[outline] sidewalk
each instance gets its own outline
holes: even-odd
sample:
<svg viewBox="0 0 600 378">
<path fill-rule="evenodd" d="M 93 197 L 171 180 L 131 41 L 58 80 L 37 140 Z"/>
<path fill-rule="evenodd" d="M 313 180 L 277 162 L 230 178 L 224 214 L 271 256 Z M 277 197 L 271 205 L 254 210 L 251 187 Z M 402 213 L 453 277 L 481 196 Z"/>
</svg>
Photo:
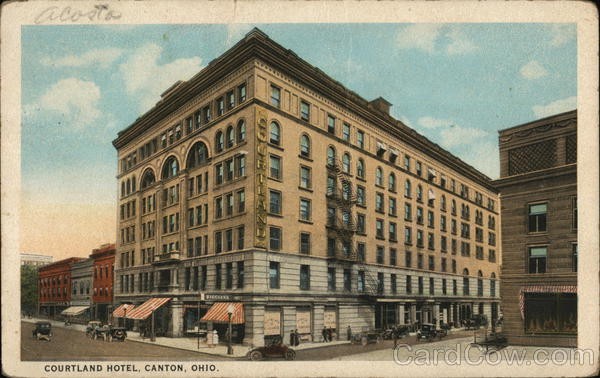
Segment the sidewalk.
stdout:
<svg viewBox="0 0 600 378">
<path fill-rule="evenodd" d="M 192 351 L 208 354 L 234 358 L 238 358 L 243 357 L 251 350 L 251 346 L 236 344 L 233 345 L 233 355 L 227 355 L 227 346 L 223 344 L 218 345 L 210 348 L 205 342 L 201 342 L 198 346 L 198 339 L 191 337 L 169 338 L 171 337 L 157 337 L 153 343 L 149 338 L 142 338 L 137 331 L 128 331 L 127 336 L 127 340 L 137 342 L 158 345 L 167 347 Z M 319 342 L 306 342 L 292 348 L 295 350 L 302 350 L 341 345 L 351 343 L 344 340 L 345 341 Z M 69 326 L 65 326 L 63 321 L 49 320 L 53 327 L 70 329 L 85 332 L 86 325 L 74 324 Z M 47 320 L 49 319 L 26 318 L 22 318 L 21 321 L 33 323 L 40 320 Z"/>
</svg>

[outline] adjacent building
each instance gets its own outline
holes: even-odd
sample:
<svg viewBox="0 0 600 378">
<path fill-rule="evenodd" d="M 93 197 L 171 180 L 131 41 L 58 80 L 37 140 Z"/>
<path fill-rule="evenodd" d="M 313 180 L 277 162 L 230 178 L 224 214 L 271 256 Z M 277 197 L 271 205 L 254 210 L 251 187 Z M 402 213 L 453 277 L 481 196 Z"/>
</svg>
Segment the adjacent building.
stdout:
<svg viewBox="0 0 600 378">
<path fill-rule="evenodd" d="M 92 300 L 92 307 L 91 312 L 94 319 L 106 322 L 110 320 L 109 316 L 111 312 L 113 301 L 114 268 L 115 252 L 115 244 L 105 244 L 94 250 L 89 258 L 93 261 Z"/>
<path fill-rule="evenodd" d="M 71 317 L 77 317 L 82 321 L 86 321 L 90 320 L 91 314 L 92 298 L 91 294 L 92 280 L 92 273 L 93 261 L 90 257 L 73 263 L 71 267 L 71 290 L 70 307 L 62 312 L 63 315 L 68 315 Z"/>
<path fill-rule="evenodd" d="M 577 167 L 577 113 L 575 110 L 499 131 L 501 178 L 494 183 L 501 192 L 502 205 L 501 212 L 503 243 L 502 289 L 503 329 L 511 344 L 556 346 L 576 346 L 577 336 Z"/>
<path fill-rule="evenodd" d="M 381 97 L 370 102 L 362 98 L 256 29 L 187 82 L 178 82 L 164 92 L 158 104 L 120 133 L 113 143 L 118 152 L 118 222 L 115 264 L 115 313 L 138 322 L 154 318 L 156 328 L 171 336 L 181 336 L 196 326 L 200 318 L 222 331 L 227 320 L 227 308 L 232 308 L 238 339 L 257 345 L 296 328 L 305 340 L 319 340 L 323 327 L 333 328 L 336 333 L 390 325 L 438 322 L 457 323 L 475 313 L 487 314 L 490 319 L 498 317 L 500 246 L 498 192 L 486 176 L 389 115 L 390 103 Z M 122 304 L 130 304 L 125 314 Z"/>
<path fill-rule="evenodd" d="M 64 310 L 70 307 L 72 287 L 71 275 L 72 265 L 83 259 L 76 257 L 70 257 L 38 268 L 39 309 L 38 313 L 50 317 L 54 317 L 60 314 Z"/>
<path fill-rule="evenodd" d="M 40 254 L 26 253 L 20 253 L 21 261 L 21 265 L 36 266 L 43 266 L 52 263 L 54 257 Z"/>
</svg>

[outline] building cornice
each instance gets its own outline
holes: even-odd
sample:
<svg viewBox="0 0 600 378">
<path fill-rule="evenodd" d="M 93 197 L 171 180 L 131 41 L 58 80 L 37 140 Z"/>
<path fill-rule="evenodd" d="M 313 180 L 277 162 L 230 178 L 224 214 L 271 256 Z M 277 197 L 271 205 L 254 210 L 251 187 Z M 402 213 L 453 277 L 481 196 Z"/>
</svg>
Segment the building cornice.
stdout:
<svg viewBox="0 0 600 378">
<path fill-rule="evenodd" d="M 531 182 L 556 178 L 567 175 L 576 175 L 577 171 L 577 163 L 560 166 L 533 172 L 529 172 L 522 174 L 501 178 L 493 181 L 493 184 L 500 190 L 505 187 Z"/>
</svg>

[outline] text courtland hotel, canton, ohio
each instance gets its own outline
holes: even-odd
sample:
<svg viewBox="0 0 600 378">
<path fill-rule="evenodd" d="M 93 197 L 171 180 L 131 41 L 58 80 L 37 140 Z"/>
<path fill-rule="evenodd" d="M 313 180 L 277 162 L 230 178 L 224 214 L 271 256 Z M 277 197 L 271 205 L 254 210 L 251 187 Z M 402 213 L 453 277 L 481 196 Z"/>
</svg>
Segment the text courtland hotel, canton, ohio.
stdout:
<svg viewBox="0 0 600 378">
<path fill-rule="evenodd" d="M 443 322 L 457 325 L 476 314 L 485 314 L 490 321 L 498 319 L 500 251 L 498 193 L 489 178 L 389 115 L 390 103 L 381 97 L 368 102 L 276 42 L 256 28 L 188 81 L 178 82 L 164 92 L 160 101 L 125 130 L 112 142 L 118 151 L 119 214 L 115 271 L 115 308 L 131 327 L 147 327 L 152 320 L 157 334 L 179 338 L 196 330 L 199 319 L 224 336 L 230 310 L 234 327 L 232 335 L 235 342 L 258 345 L 296 329 L 302 339 L 319 341 L 323 327 L 333 328 L 334 337 L 345 338 L 349 326 L 353 332 L 390 325 Z"/>
</svg>

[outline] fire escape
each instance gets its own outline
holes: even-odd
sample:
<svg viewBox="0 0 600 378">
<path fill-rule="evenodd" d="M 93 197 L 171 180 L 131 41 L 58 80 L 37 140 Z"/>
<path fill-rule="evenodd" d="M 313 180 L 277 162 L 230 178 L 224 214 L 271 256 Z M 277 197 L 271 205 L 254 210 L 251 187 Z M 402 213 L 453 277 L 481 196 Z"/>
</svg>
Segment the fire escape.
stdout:
<svg viewBox="0 0 600 378">
<path fill-rule="evenodd" d="M 336 159 L 327 166 L 329 172 L 335 173 L 335 179 L 333 186 L 328 185 L 326 194 L 329 207 L 333 207 L 336 209 L 333 217 L 328 213 L 327 225 L 329 236 L 335 235 L 336 245 L 333 251 L 328 250 L 328 260 L 332 262 L 337 262 L 357 267 L 359 278 L 359 284 L 362 280 L 362 287 L 358 286 L 358 294 L 368 299 L 373 299 L 382 292 L 378 281 L 365 262 L 365 251 L 359 251 L 354 239 L 356 232 L 359 231 L 359 224 L 357 216 L 353 212 L 353 207 L 357 202 L 357 194 L 354 190 L 350 180 L 350 176 L 343 168 L 342 162 Z M 337 248 L 340 243 L 342 248 Z"/>
</svg>

